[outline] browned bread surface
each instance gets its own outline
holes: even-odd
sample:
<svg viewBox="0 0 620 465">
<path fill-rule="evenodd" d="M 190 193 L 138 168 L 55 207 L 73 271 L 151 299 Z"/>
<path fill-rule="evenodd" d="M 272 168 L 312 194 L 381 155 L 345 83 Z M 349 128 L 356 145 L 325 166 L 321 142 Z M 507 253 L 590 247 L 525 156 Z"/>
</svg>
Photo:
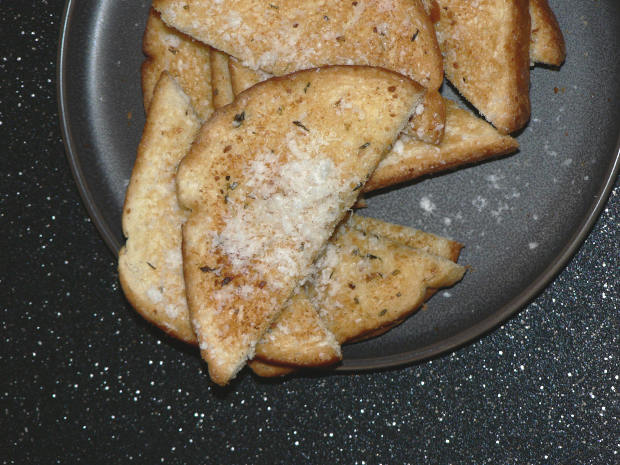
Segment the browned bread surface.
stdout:
<svg viewBox="0 0 620 465">
<path fill-rule="evenodd" d="M 556 18 L 547 1 L 548 0 L 530 0 L 529 7 L 532 25 L 532 29 L 530 49 L 530 60 L 537 63 L 541 63 L 559 67 L 564 61 L 566 56 L 566 48 L 564 38 Z"/>
<path fill-rule="evenodd" d="M 153 5 L 167 24 L 201 41 L 238 59 L 245 65 L 253 69 L 260 69 L 275 75 L 284 75 L 298 70 L 330 65 L 365 65 L 381 67 L 401 73 L 431 89 L 438 89 L 443 79 L 442 59 L 432 25 L 419 0 L 360 0 L 352 2 L 339 2 L 279 0 L 275 3 L 271 0 L 230 0 L 223 2 L 204 0 L 154 0 Z"/>
<path fill-rule="evenodd" d="M 190 96 L 192 105 L 201 120 L 205 120 L 213 113 L 210 62 L 210 51 L 209 47 L 165 25 L 155 10 L 151 9 L 149 15 L 143 39 L 143 51 L 147 58 L 141 68 L 144 107 L 148 111 L 154 88 L 159 79 L 162 72 L 167 71 L 176 79 L 184 91 Z"/>
<path fill-rule="evenodd" d="M 320 314 L 326 325 L 340 343 L 359 338 L 366 333 L 374 332 L 386 326 L 391 327 L 395 321 L 400 321 L 417 309 L 424 302 L 427 288 L 439 288 L 453 285 L 462 278 L 465 269 L 449 260 L 381 237 L 354 230 L 345 234 L 341 227 L 334 239 L 329 243 L 325 255 L 319 259 L 318 265 L 322 272 L 315 282 L 316 301 Z"/>
<path fill-rule="evenodd" d="M 211 80 L 213 99 L 213 104 L 215 110 L 232 102 L 234 98 L 231 82 L 228 61 L 228 55 L 220 51 L 211 48 L 210 54 L 211 76 Z"/>
<path fill-rule="evenodd" d="M 441 143 L 444 135 L 446 120 L 446 110 L 443 98 L 439 92 L 435 90 L 430 90 L 425 93 L 423 101 L 417 106 L 408 126 L 405 129 L 404 133 L 416 139 L 429 144 L 437 145 Z"/>
<path fill-rule="evenodd" d="M 199 120 L 192 107 L 189 99 L 170 75 L 164 73 L 156 86 L 126 196 L 122 217 L 123 231 L 128 240 L 119 253 L 119 278 L 124 292 L 131 304 L 143 317 L 179 339 L 190 342 L 195 338 L 189 322 L 182 274 L 181 251 L 181 225 L 188 215 L 177 206 L 174 180 L 177 165 L 187 152 L 200 127 Z"/>
<path fill-rule="evenodd" d="M 505 133 L 511 133 L 523 127 L 529 119 L 530 111 L 529 88 L 529 53 L 531 28 L 529 10 L 529 0 L 477 0 L 475 7 L 467 0 L 424 0 L 427 9 L 435 22 L 437 37 L 443 56 L 446 76 L 464 97 L 471 103 L 499 130 Z"/>
<path fill-rule="evenodd" d="M 256 343 L 279 314 L 300 279 L 307 275 L 308 269 L 344 214 L 353 204 L 367 178 L 405 124 L 423 93 L 423 88 L 402 76 L 381 69 L 362 67 L 328 67 L 271 79 L 248 89 L 230 105 L 222 108 L 204 125 L 190 152 L 180 165 L 177 176 L 177 193 L 180 204 L 192 212 L 183 229 L 183 262 L 187 296 L 193 325 L 212 378 L 217 383 L 226 384 L 253 354 Z"/>
<path fill-rule="evenodd" d="M 389 154 L 381 162 L 365 186 L 364 191 L 370 191 L 413 179 L 436 172 L 442 171 L 477 162 L 493 156 L 497 156 L 513 152 L 518 149 L 518 142 L 512 137 L 501 134 L 489 124 L 465 110 L 458 107 L 454 102 L 446 100 L 446 106 L 447 112 L 445 133 L 442 142 L 437 146 L 421 142 L 401 135 Z"/>
</svg>

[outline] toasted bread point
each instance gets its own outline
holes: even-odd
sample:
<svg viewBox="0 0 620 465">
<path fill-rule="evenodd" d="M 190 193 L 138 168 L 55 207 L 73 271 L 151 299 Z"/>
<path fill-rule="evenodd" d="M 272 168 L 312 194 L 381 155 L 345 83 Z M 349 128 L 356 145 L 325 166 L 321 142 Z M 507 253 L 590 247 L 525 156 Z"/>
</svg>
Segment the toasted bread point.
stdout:
<svg viewBox="0 0 620 465">
<path fill-rule="evenodd" d="M 153 7 L 159 11 L 167 24 L 201 41 L 238 59 L 245 65 L 253 69 L 260 69 L 275 75 L 283 75 L 299 70 L 331 65 L 365 65 L 381 67 L 403 74 L 431 89 L 438 89 L 443 79 L 442 59 L 432 25 L 419 0 L 359 0 L 355 2 L 323 2 L 319 8 L 315 2 L 300 2 L 292 0 L 280 0 L 276 6 L 271 1 L 233 0 L 218 2 L 203 0 L 154 0 Z"/>
<path fill-rule="evenodd" d="M 547 64 L 553 66 L 560 66 L 564 61 L 566 57 L 566 48 L 564 38 L 556 18 L 547 1 L 548 0 L 530 0 L 529 9 L 531 18 L 532 28 L 530 51 L 530 60 L 537 63 Z"/>
<path fill-rule="evenodd" d="M 183 255 L 186 290 L 192 322 L 211 376 L 216 383 L 226 384 L 252 356 L 257 342 L 275 319 L 344 214 L 354 203 L 360 189 L 398 133 L 403 128 L 423 94 L 423 88 L 400 75 L 376 68 L 358 67 L 331 67 L 301 72 L 263 82 L 242 93 L 232 104 L 220 109 L 204 125 L 190 152 L 181 163 L 177 175 L 177 193 L 180 204 L 192 212 L 183 229 Z"/>
<path fill-rule="evenodd" d="M 132 306 L 146 319 L 179 339 L 190 342 L 194 340 L 194 334 L 189 323 L 182 272 L 181 255 L 181 225 L 188 215 L 177 206 L 174 179 L 177 165 L 187 152 L 201 125 L 188 98 L 170 75 L 164 73 L 156 86 L 126 196 L 122 217 L 123 231 L 128 240 L 119 253 L 119 277 L 124 292 Z"/>
<path fill-rule="evenodd" d="M 228 55 L 217 50 L 211 49 L 210 54 L 211 74 L 211 78 L 213 97 L 213 105 L 215 110 L 232 102 L 234 98 L 229 70 L 228 59 Z"/>
<path fill-rule="evenodd" d="M 422 102 L 416 108 L 416 110 L 404 132 L 404 133 L 413 138 L 429 144 L 437 145 L 441 143 L 444 134 L 446 121 L 446 110 L 443 98 L 438 91 L 427 91 Z"/>
<path fill-rule="evenodd" d="M 436 146 L 424 143 L 401 135 L 391 151 L 379 165 L 365 186 L 363 191 L 370 191 L 413 179 L 436 172 L 442 171 L 477 162 L 495 156 L 502 155 L 516 151 L 519 143 L 512 137 L 501 134 L 485 121 L 458 107 L 454 102 L 446 100 L 446 107 L 447 111 L 445 135 L 440 145 Z"/>
<path fill-rule="evenodd" d="M 452 261 L 456 263 L 463 245 L 459 242 L 409 227 L 385 222 L 374 218 L 352 214 L 348 220 L 348 224 L 353 228 L 370 235 L 378 235 L 397 243 L 429 253 Z"/>
<path fill-rule="evenodd" d="M 165 25 L 155 10 L 151 9 L 149 15 L 143 39 L 143 51 L 147 58 L 141 68 L 144 107 L 148 111 L 154 88 L 163 71 L 167 71 L 177 80 L 181 87 L 190 96 L 192 105 L 201 120 L 205 120 L 213 113 L 210 62 L 210 48 L 203 44 Z"/>
<path fill-rule="evenodd" d="M 231 78 L 232 89 L 235 96 L 258 83 L 268 79 L 273 76 L 260 70 L 253 70 L 241 64 L 237 59 L 230 57 L 229 62 L 229 70 Z"/>
<path fill-rule="evenodd" d="M 530 113 L 529 86 L 529 53 L 531 28 L 529 10 L 529 0 L 477 0 L 475 8 L 468 0 L 424 0 L 425 6 L 436 23 L 437 38 L 443 55 L 446 76 L 462 95 L 471 103 L 501 132 L 510 133 L 522 128 L 528 121 Z"/>
</svg>

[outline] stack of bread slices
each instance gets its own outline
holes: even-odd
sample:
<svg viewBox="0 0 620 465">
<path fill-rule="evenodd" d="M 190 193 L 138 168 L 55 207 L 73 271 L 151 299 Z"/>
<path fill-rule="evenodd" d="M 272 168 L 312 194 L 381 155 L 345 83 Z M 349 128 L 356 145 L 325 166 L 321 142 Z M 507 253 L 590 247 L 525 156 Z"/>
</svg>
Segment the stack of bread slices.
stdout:
<svg viewBox="0 0 620 465">
<path fill-rule="evenodd" d="M 333 365 L 342 359 L 341 344 L 377 336 L 395 326 L 421 306 L 438 289 L 456 284 L 466 269 L 456 263 L 462 244 L 439 236 L 352 213 L 366 192 L 518 150 L 518 142 L 508 134 L 522 129 L 530 117 L 529 68 L 534 61 L 558 67 L 566 54 L 560 28 L 545 0 L 419 0 L 295 1 L 289 0 L 153 0 L 143 41 L 142 89 L 147 118 L 127 193 L 123 213 L 123 231 L 128 240 L 119 255 L 119 278 L 128 300 L 145 318 L 181 340 L 198 345 L 213 381 L 224 386 L 247 364 L 260 376 L 279 376 L 301 368 Z M 453 85 L 487 121 L 440 95 L 444 74 Z"/>
</svg>

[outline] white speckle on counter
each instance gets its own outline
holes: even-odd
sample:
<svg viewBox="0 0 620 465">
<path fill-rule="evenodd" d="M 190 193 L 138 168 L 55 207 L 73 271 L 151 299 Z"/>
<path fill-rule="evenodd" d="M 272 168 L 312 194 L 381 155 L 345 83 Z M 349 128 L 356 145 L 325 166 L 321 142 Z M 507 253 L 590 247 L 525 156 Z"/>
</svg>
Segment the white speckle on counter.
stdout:
<svg viewBox="0 0 620 465">
<path fill-rule="evenodd" d="M 530 250 L 536 249 L 539 245 L 539 243 L 535 242 L 530 242 L 528 245 L 528 246 Z"/>
<path fill-rule="evenodd" d="M 436 205 L 432 202 L 428 196 L 423 196 L 420 200 L 419 204 L 420 206 L 424 211 L 428 213 L 432 213 L 436 209 Z"/>
</svg>

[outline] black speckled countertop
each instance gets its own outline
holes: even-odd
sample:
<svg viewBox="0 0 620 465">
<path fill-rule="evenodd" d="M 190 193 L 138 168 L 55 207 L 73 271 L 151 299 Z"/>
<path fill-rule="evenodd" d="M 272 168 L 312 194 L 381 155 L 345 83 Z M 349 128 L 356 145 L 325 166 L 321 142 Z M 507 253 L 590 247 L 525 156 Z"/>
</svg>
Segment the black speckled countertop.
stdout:
<svg viewBox="0 0 620 465">
<path fill-rule="evenodd" d="M 619 229 L 620 193 L 618 182 L 591 234 L 564 271 L 533 302 L 498 329 L 456 351 L 416 365 L 372 373 L 304 376 L 283 381 L 260 381 L 246 373 L 226 391 L 213 387 L 197 354 L 142 322 L 126 303 L 119 289 L 115 260 L 86 214 L 67 164 L 59 129 L 56 94 L 56 52 L 63 2 L 59 0 L 7 1 L 0 4 L 1 70 L 0 130 L 2 145 L 0 220 L 2 226 L 0 287 L 2 295 L 0 353 L 0 459 L 4 464 L 45 463 L 361 463 L 491 463 L 495 464 L 566 463 L 612 464 L 620 461 L 619 391 L 620 277 Z"/>
</svg>

